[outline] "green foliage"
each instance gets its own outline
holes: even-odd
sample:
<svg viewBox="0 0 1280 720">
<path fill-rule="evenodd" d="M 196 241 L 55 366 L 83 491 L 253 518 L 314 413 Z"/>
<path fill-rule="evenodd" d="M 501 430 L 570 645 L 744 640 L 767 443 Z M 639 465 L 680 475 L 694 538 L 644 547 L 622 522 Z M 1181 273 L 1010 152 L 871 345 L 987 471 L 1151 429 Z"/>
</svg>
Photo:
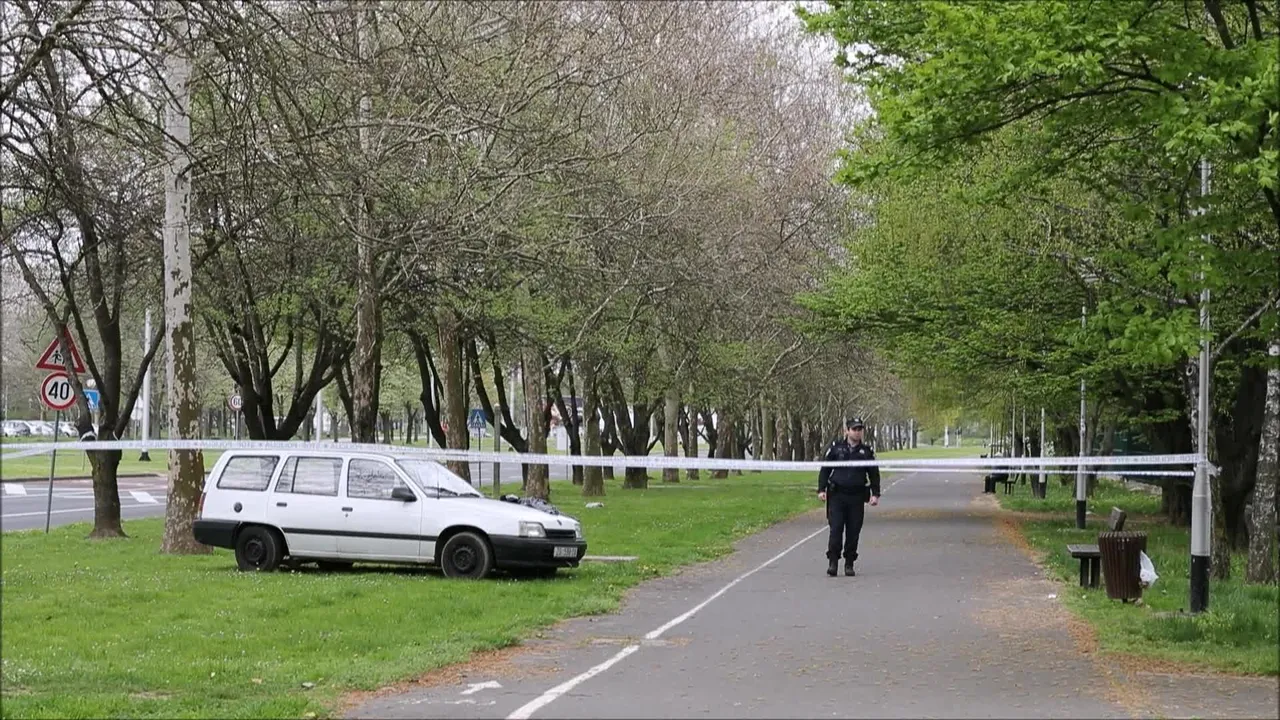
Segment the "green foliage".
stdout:
<svg viewBox="0 0 1280 720">
<path fill-rule="evenodd" d="M 1067 410 L 1077 381 L 1135 413 L 1135 388 L 1172 379 L 1201 341 L 1196 306 L 1201 287 L 1212 290 L 1215 339 L 1242 328 L 1231 352 L 1244 352 L 1278 321 L 1274 306 L 1252 325 L 1243 323 L 1273 295 L 1280 269 L 1280 204 L 1276 196 L 1279 33 L 1265 2 L 1256 28 L 1245 3 L 1224 3 L 1223 31 L 1204 14 L 1176 2 L 933 2 L 831 2 L 823 12 L 797 11 L 810 31 L 832 37 L 840 47 L 837 60 L 874 106 L 875 118 L 855 130 L 837 179 L 863 192 L 865 225 L 850 239 L 850 261 L 804 302 L 816 312 L 871 338 L 910 376 L 928 376 L 935 387 L 953 384 L 997 406 L 1008 396 Z M 1212 196 L 1200 200 L 1197 162 L 1204 157 L 1214 166 Z M 1089 324 L 1080 330 L 1080 307 L 1088 308 Z"/>
</svg>

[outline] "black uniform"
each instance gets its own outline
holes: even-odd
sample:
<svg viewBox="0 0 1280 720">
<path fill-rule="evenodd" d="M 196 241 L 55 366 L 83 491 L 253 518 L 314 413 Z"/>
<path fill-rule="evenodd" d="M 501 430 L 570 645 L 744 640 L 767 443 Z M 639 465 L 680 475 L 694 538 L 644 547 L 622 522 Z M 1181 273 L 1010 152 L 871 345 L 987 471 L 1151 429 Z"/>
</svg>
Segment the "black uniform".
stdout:
<svg viewBox="0 0 1280 720">
<path fill-rule="evenodd" d="M 864 522 L 865 506 L 871 496 L 879 497 L 881 492 L 879 471 L 877 466 L 860 467 L 825 467 L 820 470 L 818 492 L 827 492 L 827 510 L 830 529 L 827 558 L 834 565 L 841 555 L 842 535 L 843 539 L 843 554 L 848 567 L 858 558 L 857 548 L 859 537 Z M 825 456 L 826 461 L 875 460 L 874 450 L 864 443 L 852 444 L 845 438 L 839 438 L 832 443 Z"/>
</svg>

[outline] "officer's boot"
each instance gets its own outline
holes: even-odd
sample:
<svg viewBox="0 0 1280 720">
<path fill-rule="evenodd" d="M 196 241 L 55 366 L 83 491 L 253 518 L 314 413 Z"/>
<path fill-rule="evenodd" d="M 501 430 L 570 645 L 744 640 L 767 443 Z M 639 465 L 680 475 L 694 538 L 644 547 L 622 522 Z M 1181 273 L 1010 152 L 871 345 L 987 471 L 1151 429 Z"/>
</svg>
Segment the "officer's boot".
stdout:
<svg viewBox="0 0 1280 720">
<path fill-rule="evenodd" d="M 827 570 L 827 575 L 834 577 L 837 575 L 837 566 L 838 564 L 836 559 L 830 559 Z"/>
<path fill-rule="evenodd" d="M 854 565 L 854 561 L 850 559 L 846 558 L 844 566 L 844 574 L 851 577 L 855 576 Z M 834 564 L 833 562 L 832 570 L 834 571 Z"/>
</svg>

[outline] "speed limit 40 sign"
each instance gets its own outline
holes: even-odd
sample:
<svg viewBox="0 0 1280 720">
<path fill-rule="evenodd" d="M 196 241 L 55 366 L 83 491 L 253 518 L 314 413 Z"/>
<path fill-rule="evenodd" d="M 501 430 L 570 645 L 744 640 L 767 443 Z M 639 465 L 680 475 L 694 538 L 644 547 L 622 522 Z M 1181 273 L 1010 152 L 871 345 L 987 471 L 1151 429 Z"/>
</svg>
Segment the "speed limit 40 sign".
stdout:
<svg viewBox="0 0 1280 720">
<path fill-rule="evenodd" d="M 56 411 L 67 410 L 75 404 L 75 395 L 73 386 L 66 372 L 58 371 L 50 374 L 42 381 L 40 394 L 42 402 L 49 408 Z"/>
</svg>

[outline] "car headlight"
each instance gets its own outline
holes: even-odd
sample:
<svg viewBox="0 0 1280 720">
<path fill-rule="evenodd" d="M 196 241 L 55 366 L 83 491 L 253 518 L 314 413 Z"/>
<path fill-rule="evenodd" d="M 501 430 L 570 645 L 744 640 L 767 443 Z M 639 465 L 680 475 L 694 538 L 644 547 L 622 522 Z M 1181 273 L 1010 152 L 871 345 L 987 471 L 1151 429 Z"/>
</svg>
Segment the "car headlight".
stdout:
<svg viewBox="0 0 1280 720">
<path fill-rule="evenodd" d="M 537 522 L 521 521 L 519 524 L 519 536 L 531 538 L 546 538 L 545 530 L 542 524 Z"/>
<path fill-rule="evenodd" d="M 584 538 L 583 531 L 580 524 L 575 526 L 574 530 L 575 532 L 575 539 L 580 540 Z"/>
</svg>

